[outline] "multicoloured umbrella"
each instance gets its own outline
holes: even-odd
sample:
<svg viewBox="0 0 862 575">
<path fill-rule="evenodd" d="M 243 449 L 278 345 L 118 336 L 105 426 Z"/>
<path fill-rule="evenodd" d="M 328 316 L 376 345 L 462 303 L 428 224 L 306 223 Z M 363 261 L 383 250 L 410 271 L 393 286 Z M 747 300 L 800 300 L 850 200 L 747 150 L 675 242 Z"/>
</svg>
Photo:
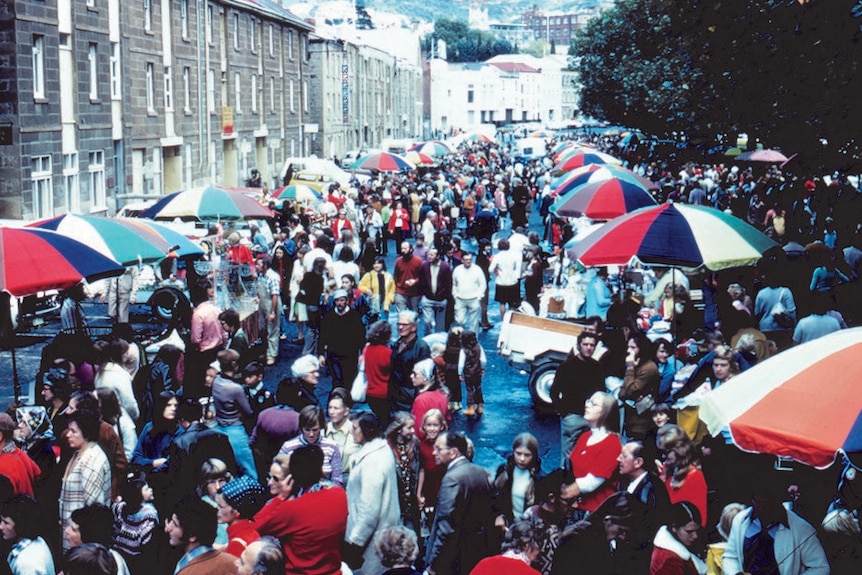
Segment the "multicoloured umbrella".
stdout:
<svg viewBox="0 0 862 575">
<path fill-rule="evenodd" d="M 557 201 L 550 207 L 550 211 L 560 217 L 578 217 L 582 215 L 594 220 L 609 220 L 640 208 L 656 205 L 656 201 L 649 191 L 636 182 L 620 178 L 612 178 L 593 182 L 589 182 L 575 187 L 563 196 L 558 197 Z"/>
<path fill-rule="evenodd" d="M 465 141 L 472 143 L 478 143 L 482 144 L 487 143 L 493 143 L 496 141 L 488 135 L 481 133 L 472 133 L 465 137 Z"/>
<path fill-rule="evenodd" d="M 557 173 L 561 173 L 590 164 L 612 164 L 621 165 L 621 160 L 608 154 L 595 150 L 587 152 L 585 151 L 578 151 L 559 160 L 557 164 L 553 167 L 552 172 Z"/>
<path fill-rule="evenodd" d="M 756 162 L 779 163 L 787 162 L 789 158 L 779 151 L 768 149 L 762 150 L 755 150 L 741 153 L 736 156 L 736 161 L 751 161 Z"/>
<path fill-rule="evenodd" d="M 167 256 L 171 246 L 151 230 L 143 230 L 130 225 L 126 225 L 121 221 L 98 216 L 71 214 L 63 215 L 34 223 L 29 226 L 55 231 L 63 235 L 76 240 L 94 249 L 103 255 L 127 266 L 133 265 L 139 262 L 152 263 L 162 260 Z"/>
<path fill-rule="evenodd" d="M 381 172 L 397 172 L 415 170 L 415 166 L 402 156 L 388 152 L 383 151 L 369 154 L 359 158 L 350 167 L 351 170 L 357 170 L 361 169 L 370 170 Z"/>
<path fill-rule="evenodd" d="M 231 221 L 247 219 L 265 219 L 274 217 L 272 212 L 253 199 L 240 192 L 227 190 L 212 186 L 208 186 L 173 193 L 163 198 L 141 213 L 142 218 L 166 220 L 172 220 L 178 218 L 185 221 Z"/>
<path fill-rule="evenodd" d="M 831 466 L 838 452 L 862 453 L 862 396 L 859 392 L 859 358 L 862 353 L 862 327 L 839 331 L 791 348 L 752 367 L 706 395 L 700 407 L 699 416 L 713 435 L 728 427 L 734 443 L 742 450 L 788 457 L 819 469 Z"/>
<path fill-rule="evenodd" d="M 560 196 L 583 184 L 606 180 L 614 178 L 626 180 L 639 185 L 646 190 L 658 189 L 658 185 L 646 178 L 640 176 L 623 167 L 610 164 L 590 164 L 565 173 L 551 183 L 551 193 L 555 196 Z"/>
<path fill-rule="evenodd" d="M 277 188 L 272 192 L 272 197 L 281 201 L 288 200 L 293 200 L 301 202 L 317 202 L 322 201 L 322 194 L 317 190 L 308 185 L 300 184 L 293 184 Z"/>
<path fill-rule="evenodd" d="M 554 137 L 554 133 L 549 130 L 537 130 L 528 134 L 526 137 L 531 138 L 550 139 Z"/>
<path fill-rule="evenodd" d="M 79 283 L 82 279 L 93 280 L 120 274 L 126 269 L 120 263 L 103 255 L 87 245 L 61 234 L 46 229 L 0 227 L 0 291 L 6 291 L 20 297 L 51 289 L 67 289 Z"/>
<path fill-rule="evenodd" d="M 434 140 L 434 141 L 420 142 L 411 147 L 409 151 L 419 152 L 434 157 L 442 157 L 454 153 L 454 150 L 447 144 L 443 142 Z"/>
<path fill-rule="evenodd" d="M 113 220 L 137 230 L 140 234 L 148 234 L 147 236 L 152 242 L 156 243 L 161 239 L 165 253 L 174 254 L 179 257 L 201 255 L 205 253 L 203 249 L 181 233 L 161 224 L 149 220 L 145 220 L 138 218 L 116 218 Z"/>
<path fill-rule="evenodd" d="M 661 205 L 643 208 L 616 218 L 567 252 L 569 258 L 587 267 L 614 265 L 628 265 L 634 262 L 694 269 L 705 267 L 712 271 L 755 264 L 766 251 L 778 247 L 777 243 L 755 228 L 739 218 L 709 207 L 668 203 Z"/>
<path fill-rule="evenodd" d="M 410 162 L 415 165 L 429 166 L 434 165 L 438 163 L 434 158 L 424 153 L 415 151 L 409 151 L 405 154 L 405 158 Z"/>
</svg>

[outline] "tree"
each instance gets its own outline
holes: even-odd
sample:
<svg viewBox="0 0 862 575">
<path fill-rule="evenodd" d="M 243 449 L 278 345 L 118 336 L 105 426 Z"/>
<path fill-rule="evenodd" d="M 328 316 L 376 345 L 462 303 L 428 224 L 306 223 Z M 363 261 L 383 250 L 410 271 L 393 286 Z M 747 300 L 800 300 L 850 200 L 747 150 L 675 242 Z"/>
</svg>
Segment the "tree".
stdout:
<svg viewBox="0 0 862 575">
<path fill-rule="evenodd" d="M 490 33 L 469 28 L 465 22 L 444 19 L 440 19 L 435 22 L 435 28 L 433 34 L 425 37 L 422 42 L 424 50 L 430 51 L 432 41 L 445 40 L 447 47 L 447 60 L 451 62 L 470 62 L 483 61 L 499 54 L 510 53 L 514 51 L 513 46 L 508 41 L 498 38 Z"/>
<path fill-rule="evenodd" d="M 576 38 L 569 62 L 577 62 L 582 83 L 582 107 L 587 114 L 615 123 L 634 125 L 657 134 L 677 130 L 690 135 L 745 132 L 789 154 L 799 151 L 799 161 L 811 161 L 812 167 L 831 162 L 843 150 L 855 150 L 858 139 L 855 102 L 862 86 L 859 57 L 860 16 L 850 10 L 856 0 L 800 3 L 786 0 L 740 0 L 731 4 L 700 0 L 619 0 L 615 6 L 592 20 Z"/>
</svg>

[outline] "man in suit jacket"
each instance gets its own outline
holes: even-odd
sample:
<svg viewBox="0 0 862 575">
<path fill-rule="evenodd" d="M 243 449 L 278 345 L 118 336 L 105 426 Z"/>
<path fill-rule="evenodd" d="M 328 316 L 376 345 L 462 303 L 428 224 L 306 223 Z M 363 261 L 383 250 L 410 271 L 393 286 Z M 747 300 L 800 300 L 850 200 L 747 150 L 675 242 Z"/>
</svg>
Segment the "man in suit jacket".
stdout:
<svg viewBox="0 0 862 575">
<path fill-rule="evenodd" d="M 663 514 L 667 512 L 670 505 L 669 496 L 663 481 L 654 473 L 649 471 L 644 458 L 644 444 L 640 441 L 630 441 L 624 445 L 618 458 L 620 477 L 619 490 L 628 492 L 650 507 L 655 509 L 661 521 L 663 521 Z"/>
<path fill-rule="evenodd" d="M 237 573 L 236 557 L 215 549 L 212 546 L 217 534 L 217 509 L 194 495 L 183 500 L 176 506 L 166 522 L 165 528 L 170 546 L 182 550 L 183 554 L 174 571 L 175 575 L 228 575 Z"/>
<path fill-rule="evenodd" d="M 438 465 L 447 465 L 447 470 L 440 487 L 435 518 L 426 545 L 426 564 L 428 574 L 436 574 L 467 575 L 480 560 L 499 552 L 499 545 L 495 545 L 495 532 L 490 481 L 485 470 L 466 459 L 467 439 L 462 433 L 450 431 L 439 436 L 434 445 L 434 456 Z"/>
<path fill-rule="evenodd" d="M 452 282 L 452 273 L 450 265 L 440 259 L 439 251 L 435 248 L 431 248 L 428 252 L 427 259 L 420 268 L 419 289 L 421 295 L 420 310 L 425 326 L 426 334 L 447 331 L 449 327 L 446 325 L 447 307 L 451 296 Z"/>
</svg>

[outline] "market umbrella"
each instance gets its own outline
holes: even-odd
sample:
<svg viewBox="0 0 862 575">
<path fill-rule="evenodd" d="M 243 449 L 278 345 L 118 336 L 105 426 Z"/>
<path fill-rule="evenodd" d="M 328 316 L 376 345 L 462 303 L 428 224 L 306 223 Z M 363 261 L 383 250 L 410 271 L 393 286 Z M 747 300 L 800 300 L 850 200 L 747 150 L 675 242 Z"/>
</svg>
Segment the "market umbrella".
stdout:
<svg viewBox="0 0 862 575">
<path fill-rule="evenodd" d="M 150 241 L 157 242 L 157 237 L 161 239 L 164 243 L 164 248 L 168 254 L 174 254 L 179 257 L 202 255 L 205 253 L 203 249 L 181 233 L 161 224 L 159 224 L 151 220 L 146 220 L 138 218 L 115 218 L 114 220 L 122 224 L 136 229 L 143 234 L 151 233 Z"/>
<path fill-rule="evenodd" d="M 143 230 L 124 224 L 120 221 L 99 216 L 71 214 L 66 214 L 31 224 L 29 226 L 55 231 L 63 235 L 79 241 L 106 256 L 126 266 L 134 265 L 139 262 L 152 263 L 160 261 L 167 256 L 171 246 L 151 230 Z"/>
<path fill-rule="evenodd" d="M 415 165 L 429 166 L 434 165 L 438 163 L 434 158 L 424 153 L 416 151 L 408 151 L 404 157 L 411 163 Z"/>
<path fill-rule="evenodd" d="M 362 169 L 383 172 L 397 172 L 415 170 L 415 166 L 402 156 L 388 152 L 383 151 L 369 154 L 359 158 L 350 167 L 351 170 L 358 170 Z"/>
<path fill-rule="evenodd" d="M 551 169 L 555 173 L 561 173 L 590 164 L 613 164 L 620 165 L 622 162 L 618 158 L 596 150 L 590 151 L 580 151 L 560 159 L 556 165 Z"/>
<path fill-rule="evenodd" d="M 646 264 L 672 266 L 690 269 L 706 268 L 714 271 L 728 268 L 755 264 L 766 251 L 778 247 L 777 243 L 755 228 L 739 218 L 709 207 L 667 203 L 640 209 L 614 219 L 566 253 L 569 258 L 587 267 L 614 265 L 628 265 L 634 262 Z"/>
<path fill-rule="evenodd" d="M 658 189 L 658 185 L 650 180 L 640 176 L 623 167 L 610 164 L 590 164 L 565 173 L 560 176 L 551 183 L 551 193 L 556 196 L 560 196 L 583 184 L 616 178 L 628 181 L 639 185 L 646 190 Z"/>
<path fill-rule="evenodd" d="M 622 215 L 644 207 L 656 205 L 656 201 L 647 189 L 638 183 L 620 178 L 612 178 L 593 182 L 589 182 L 575 187 L 563 196 L 558 197 L 557 201 L 550 207 L 550 212 L 560 217 L 572 217 L 585 216 L 593 220 L 609 220 Z"/>
<path fill-rule="evenodd" d="M 493 143 L 496 141 L 487 135 L 482 133 L 472 133 L 465 137 L 465 141 L 473 143 Z"/>
<path fill-rule="evenodd" d="M 531 138 L 550 139 L 554 137 L 554 132 L 547 130 L 537 130 L 528 134 L 526 137 Z"/>
<path fill-rule="evenodd" d="M 743 450 L 791 458 L 817 468 L 825 468 L 832 464 L 838 453 L 862 453 L 862 396 L 859 392 L 859 358 L 862 353 L 862 327 L 839 331 L 791 348 L 752 367 L 706 395 L 701 402 L 699 416 L 713 436 L 728 428 L 734 443 Z"/>
<path fill-rule="evenodd" d="M 782 163 L 787 162 L 789 158 L 779 151 L 768 149 L 762 150 L 755 150 L 741 153 L 737 155 L 735 159 L 739 161 L 765 162 L 770 163 Z"/>
<path fill-rule="evenodd" d="M 207 186 L 176 192 L 163 198 L 142 212 L 140 217 L 161 220 L 173 220 L 177 218 L 186 221 L 231 221 L 247 219 L 273 218 L 272 212 L 255 200 L 240 192 L 227 190 L 211 186 Z"/>
<path fill-rule="evenodd" d="M 293 200 L 301 202 L 317 202 L 322 201 L 322 196 L 320 192 L 310 186 L 303 184 L 293 184 L 277 188 L 272 192 L 272 197 L 281 201 L 288 200 Z"/>
<path fill-rule="evenodd" d="M 67 289 L 79 283 L 82 279 L 95 280 L 123 273 L 125 267 L 118 262 L 101 254 L 95 249 L 74 239 L 50 230 L 26 227 L 22 228 L 0 227 L 0 291 L 6 291 L 20 297 L 51 289 Z"/>
<path fill-rule="evenodd" d="M 421 142 L 416 144 L 409 148 L 409 151 L 419 152 L 434 157 L 442 157 L 454 153 L 451 147 L 447 144 L 443 142 L 434 140 L 434 141 Z"/>
</svg>

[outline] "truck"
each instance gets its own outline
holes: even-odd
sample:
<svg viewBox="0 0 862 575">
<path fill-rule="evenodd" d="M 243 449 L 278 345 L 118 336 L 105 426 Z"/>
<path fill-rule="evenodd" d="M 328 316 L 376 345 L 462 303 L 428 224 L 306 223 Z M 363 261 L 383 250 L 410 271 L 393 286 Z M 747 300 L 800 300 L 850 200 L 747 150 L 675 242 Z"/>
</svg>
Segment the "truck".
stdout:
<svg viewBox="0 0 862 575">
<path fill-rule="evenodd" d="M 550 394 L 550 390 L 558 367 L 576 345 L 578 335 L 585 330 L 585 325 L 571 321 L 547 318 L 517 311 L 508 311 L 504 317 L 497 343 L 497 352 L 511 364 L 529 373 L 527 383 L 536 411 L 547 412 L 553 411 Z"/>
</svg>

